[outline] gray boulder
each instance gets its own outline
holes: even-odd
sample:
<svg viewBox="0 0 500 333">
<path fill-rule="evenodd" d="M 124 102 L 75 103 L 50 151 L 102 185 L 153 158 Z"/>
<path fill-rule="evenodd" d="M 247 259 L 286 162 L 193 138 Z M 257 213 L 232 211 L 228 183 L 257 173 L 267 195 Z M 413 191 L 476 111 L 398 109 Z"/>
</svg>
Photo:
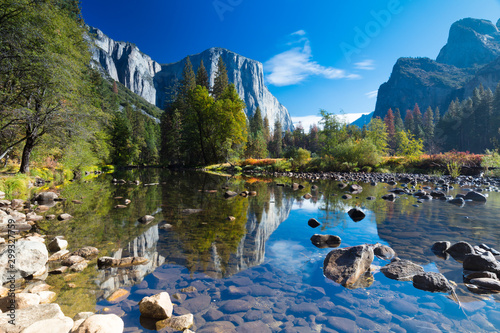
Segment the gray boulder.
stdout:
<svg viewBox="0 0 500 333">
<path fill-rule="evenodd" d="M 35 199 L 38 202 L 50 202 L 55 200 L 58 199 L 58 195 L 56 193 L 52 192 L 42 192 L 38 194 Z"/>
<path fill-rule="evenodd" d="M 328 278 L 346 287 L 349 287 L 355 284 L 358 279 L 366 272 L 369 270 L 374 258 L 374 255 L 372 247 L 365 245 L 361 245 L 348 248 L 340 249 L 336 249 L 329 252 L 324 261 L 323 268 L 324 275 Z"/>
<path fill-rule="evenodd" d="M 482 194 L 475 191 L 469 191 L 464 197 L 465 200 L 471 200 L 477 202 L 485 202 L 487 201 L 486 197 Z"/>
<path fill-rule="evenodd" d="M 47 246 L 48 250 L 51 252 L 56 252 L 67 249 L 68 243 L 66 240 L 64 240 L 62 236 L 56 236 Z"/>
<path fill-rule="evenodd" d="M 480 288 L 493 291 L 494 292 L 500 292 L 500 282 L 498 279 L 486 278 L 476 278 L 469 281 Z"/>
<path fill-rule="evenodd" d="M 16 272 L 14 274 L 16 279 L 29 276 L 43 269 L 48 261 L 48 252 L 46 247 L 42 242 L 21 240 L 16 242 L 15 247 L 14 246 L 16 260 L 13 268 L 11 269 Z M 2 283 L 5 283 L 11 277 L 12 273 L 9 272 L 10 268 L 8 260 L 9 260 L 9 249 L 12 253 L 12 248 L 9 248 L 7 244 L 4 244 L 0 249 L 0 278 Z"/>
<path fill-rule="evenodd" d="M 422 274 L 418 274 L 413 277 L 413 286 L 418 289 L 427 291 L 436 292 L 449 292 L 453 290 L 453 288 L 449 281 L 440 273 L 430 272 Z"/>
<path fill-rule="evenodd" d="M 462 261 L 464 260 L 466 255 L 470 254 L 474 254 L 475 252 L 474 248 L 468 243 L 466 242 L 458 242 L 451 246 L 446 252 L 450 254 L 454 259 L 458 261 Z"/>
<path fill-rule="evenodd" d="M 394 260 L 389 264 L 385 266 L 380 269 L 383 274 L 387 277 L 391 279 L 403 281 L 411 281 L 416 274 L 421 274 L 425 272 L 422 267 L 408 260 Z"/>
<path fill-rule="evenodd" d="M 464 260 L 463 265 L 464 270 L 477 271 L 486 271 L 494 273 L 500 278 L 500 262 L 495 259 L 494 255 L 490 252 L 485 252 L 481 254 L 470 254 L 466 255 Z"/>
</svg>

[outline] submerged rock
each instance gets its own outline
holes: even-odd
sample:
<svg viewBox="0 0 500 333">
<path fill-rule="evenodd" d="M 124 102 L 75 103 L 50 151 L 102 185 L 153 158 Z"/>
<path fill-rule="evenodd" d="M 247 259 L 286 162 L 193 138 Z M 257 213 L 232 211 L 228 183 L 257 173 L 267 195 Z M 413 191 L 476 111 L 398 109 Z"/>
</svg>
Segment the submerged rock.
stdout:
<svg viewBox="0 0 500 333">
<path fill-rule="evenodd" d="M 448 241 L 438 241 L 440 242 L 435 242 L 431 248 L 431 252 L 432 251 L 435 253 L 442 253 L 446 251 L 450 248 L 451 243 Z"/>
<path fill-rule="evenodd" d="M 394 193 L 391 193 L 387 194 L 383 196 L 382 195 L 382 199 L 389 201 L 395 201 L 397 197 L 396 196 Z"/>
<path fill-rule="evenodd" d="M 479 287 L 483 289 L 490 290 L 494 292 L 500 292 L 500 282 L 498 279 L 486 278 L 476 278 L 470 280 L 470 283 Z"/>
<path fill-rule="evenodd" d="M 141 265 L 146 263 L 149 261 L 147 258 L 141 257 L 127 257 L 119 259 L 114 258 L 110 257 L 100 257 L 97 262 L 99 270 L 100 269 L 110 267 L 124 267 L 137 265 Z"/>
<path fill-rule="evenodd" d="M 380 244 L 376 244 L 373 248 L 374 251 L 374 255 L 381 259 L 386 260 L 390 260 L 395 257 L 396 253 L 395 252 L 391 247 L 384 245 Z"/>
<path fill-rule="evenodd" d="M 453 290 L 453 288 L 449 281 L 440 273 L 431 272 L 427 272 L 423 274 L 418 274 L 413 276 L 413 286 L 418 289 L 427 291 L 436 292 L 449 292 Z"/>
<path fill-rule="evenodd" d="M 408 260 L 394 260 L 389 264 L 385 266 L 380 269 L 383 274 L 387 277 L 391 279 L 405 281 L 411 281 L 416 274 L 422 274 L 426 271 L 422 267 Z"/>
<path fill-rule="evenodd" d="M 372 247 L 365 245 L 361 245 L 348 248 L 332 250 L 326 257 L 324 261 L 323 268 L 324 275 L 328 278 L 346 287 L 354 285 L 359 278 L 366 272 L 369 270 L 374 258 L 374 255 Z"/>
<path fill-rule="evenodd" d="M 341 242 L 341 238 L 339 236 L 331 235 L 326 235 L 314 234 L 310 239 L 312 244 L 319 248 L 324 248 L 331 247 L 331 248 L 340 246 Z"/>
<path fill-rule="evenodd" d="M 156 330 L 160 331 L 162 329 L 167 326 L 172 328 L 175 330 L 179 331 L 183 331 L 192 327 L 194 323 L 194 318 L 193 314 L 187 314 L 180 316 L 176 316 L 156 322 Z"/>
</svg>

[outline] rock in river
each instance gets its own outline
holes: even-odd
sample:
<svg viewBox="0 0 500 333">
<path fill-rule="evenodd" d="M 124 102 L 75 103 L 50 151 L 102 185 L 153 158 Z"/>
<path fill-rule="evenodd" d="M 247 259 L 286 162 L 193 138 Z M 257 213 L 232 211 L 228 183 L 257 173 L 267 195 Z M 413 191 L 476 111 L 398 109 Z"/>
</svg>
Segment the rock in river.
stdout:
<svg viewBox="0 0 500 333">
<path fill-rule="evenodd" d="M 161 292 L 161 293 L 148 297 L 144 297 L 139 303 L 139 308 L 141 315 L 149 318 L 162 319 L 166 319 L 172 317 L 173 306 L 169 294 L 166 292 Z"/>
<path fill-rule="evenodd" d="M 308 224 L 310 227 L 315 228 L 319 226 L 320 226 L 320 224 L 316 219 L 312 218 L 310 220 L 309 218 Z"/>
<path fill-rule="evenodd" d="M 413 284 L 415 288 L 427 291 L 436 292 L 449 292 L 453 290 L 453 288 L 448 280 L 440 273 L 430 272 L 422 274 L 418 274 L 413 277 Z"/>
<path fill-rule="evenodd" d="M 310 239 L 312 244 L 319 248 L 336 247 L 340 246 L 341 242 L 341 238 L 339 236 L 331 235 L 325 235 L 315 234 Z"/>
<path fill-rule="evenodd" d="M 114 314 L 97 314 L 91 316 L 86 319 L 75 329 L 71 332 L 78 333 L 84 333 L 93 332 L 98 333 L 102 332 L 111 333 L 122 333 L 124 329 L 124 323 L 121 318 Z"/>
<path fill-rule="evenodd" d="M 486 271 L 494 273 L 500 278 L 500 262 L 495 259 L 494 255 L 490 252 L 485 252 L 481 254 L 470 254 L 466 255 L 464 260 L 463 265 L 464 270 L 477 271 Z"/>
<path fill-rule="evenodd" d="M 336 249 L 329 252 L 324 261 L 323 268 L 324 275 L 328 278 L 346 287 L 353 285 L 366 271 L 368 271 L 374 258 L 374 255 L 372 247 L 367 245 L 362 245 L 341 249 Z"/>
<path fill-rule="evenodd" d="M 466 255 L 470 254 L 474 254 L 475 252 L 474 248 L 468 243 L 466 242 L 457 242 L 446 250 L 446 252 L 450 254 L 454 259 L 458 261 L 462 261 L 464 260 Z"/>
<path fill-rule="evenodd" d="M 485 202 L 487 201 L 485 196 L 482 194 L 475 191 L 471 191 L 467 193 L 464 198 L 466 200 L 470 200 L 478 202 Z"/>
<path fill-rule="evenodd" d="M 348 214 L 350 217 L 354 222 L 358 222 L 364 219 L 366 215 L 365 214 L 362 210 L 356 207 L 348 211 Z"/>
<path fill-rule="evenodd" d="M 14 269 L 16 273 L 16 278 L 29 276 L 39 271 L 44 267 L 48 260 L 48 252 L 46 246 L 42 242 L 21 240 L 16 242 L 15 247 L 15 257 L 16 259 Z M 9 248 L 7 243 L 0 248 L 0 278 L 2 283 L 5 283 L 11 274 L 8 272 Z"/>
<path fill-rule="evenodd" d="M 383 274 L 387 277 L 391 279 L 405 281 L 411 281 L 414 275 L 418 274 L 422 274 L 426 271 L 422 267 L 408 260 L 394 260 L 389 264 L 385 266 L 380 269 Z"/>
</svg>

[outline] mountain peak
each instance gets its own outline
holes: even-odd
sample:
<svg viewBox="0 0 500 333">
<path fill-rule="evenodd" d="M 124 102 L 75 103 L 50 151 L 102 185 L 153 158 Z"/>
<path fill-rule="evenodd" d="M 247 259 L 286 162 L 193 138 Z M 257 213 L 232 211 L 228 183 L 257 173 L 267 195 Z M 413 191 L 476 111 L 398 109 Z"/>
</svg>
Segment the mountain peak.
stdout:
<svg viewBox="0 0 500 333">
<path fill-rule="evenodd" d="M 461 68 L 468 68 L 476 66 L 481 66 L 493 61 L 496 57 L 500 56 L 500 33 L 497 27 L 490 21 L 481 19 L 469 18 L 464 18 L 452 24 L 447 43 L 441 50 L 436 60 L 437 62 L 452 65 Z"/>
</svg>

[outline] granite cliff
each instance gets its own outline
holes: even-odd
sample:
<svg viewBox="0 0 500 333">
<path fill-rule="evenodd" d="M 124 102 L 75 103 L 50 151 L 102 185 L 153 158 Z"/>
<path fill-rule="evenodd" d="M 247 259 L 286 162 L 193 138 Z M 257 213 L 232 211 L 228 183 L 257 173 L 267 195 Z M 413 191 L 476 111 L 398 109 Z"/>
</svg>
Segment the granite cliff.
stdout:
<svg viewBox="0 0 500 333">
<path fill-rule="evenodd" d="M 457 98 L 461 100 L 471 96 L 473 90 L 481 84 L 486 88 L 495 89 L 500 80 L 500 33 L 498 29 L 499 21 L 496 26 L 490 21 L 470 18 L 466 18 L 456 22 L 451 26 L 447 43 L 441 50 L 436 60 L 425 58 L 400 58 L 394 66 L 389 80 L 380 86 L 378 93 L 374 117 L 384 117 L 389 108 L 395 109 L 399 108 L 404 118 L 405 109 L 412 109 L 416 102 L 422 111 L 430 107 L 434 108 L 439 107 L 442 113 L 446 111 L 451 101 Z"/>
<path fill-rule="evenodd" d="M 165 108 L 166 91 L 182 78 L 182 72 L 186 59 L 170 64 L 160 64 L 143 53 L 132 43 L 114 41 L 97 28 L 89 28 L 90 33 L 94 36 L 95 43 L 92 52 L 94 63 L 113 79 L 121 83 L 133 92 L 160 108 Z M 245 113 L 247 117 L 253 114 L 258 105 L 261 109 L 263 116 L 267 116 L 272 127 L 276 119 L 280 119 L 284 130 L 293 130 L 293 124 L 287 109 L 272 95 L 265 85 L 263 67 L 262 63 L 242 56 L 222 48 L 211 48 L 203 52 L 189 56 L 195 71 L 196 71 L 202 59 L 209 75 L 211 84 L 213 84 L 218 60 L 220 56 L 226 65 L 229 81 L 235 84 L 236 89 L 246 105 Z"/>
</svg>

